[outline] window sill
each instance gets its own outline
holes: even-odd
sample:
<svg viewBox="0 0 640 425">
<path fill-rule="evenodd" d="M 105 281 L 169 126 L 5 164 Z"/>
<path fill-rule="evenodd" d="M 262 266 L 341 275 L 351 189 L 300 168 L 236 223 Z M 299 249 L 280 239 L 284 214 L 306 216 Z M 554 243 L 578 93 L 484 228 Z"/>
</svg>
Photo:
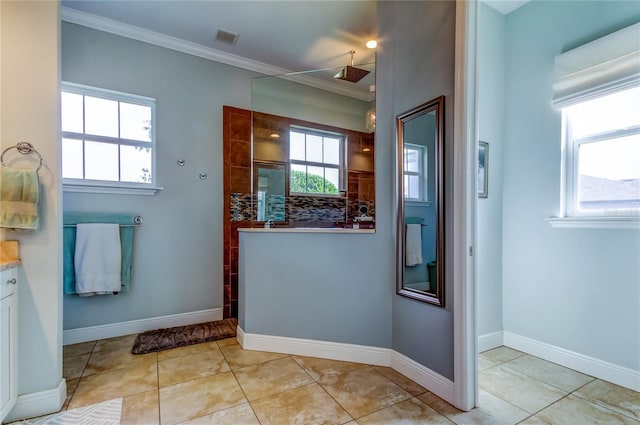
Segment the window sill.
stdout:
<svg viewBox="0 0 640 425">
<path fill-rule="evenodd" d="M 432 205 L 434 203 L 431 201 L 415 201 L 405 200 L 404 203 L 408 206 L 424 206 L 428 207 Z"/>
<path fill-rule="evenodd" d="M 63 192 L 70 193 L 82 193 L 105 194 L 130 195 L 144 195 L 151 196 L 155 195 L 158 191 L 164 189 L 161 187 L 141 187 L 137 186 L 133 187 L 129 186 L 114 186 L 95 184 L 67 183 L 63 183 Z"/>
<path fill-rule="evenodd" d="M 550 217 L 545 220 L 554 228 L 573 228 L 596 229 L 640 229 L 640 216 L 635 216 L 631 217 Z"/>
</svg>

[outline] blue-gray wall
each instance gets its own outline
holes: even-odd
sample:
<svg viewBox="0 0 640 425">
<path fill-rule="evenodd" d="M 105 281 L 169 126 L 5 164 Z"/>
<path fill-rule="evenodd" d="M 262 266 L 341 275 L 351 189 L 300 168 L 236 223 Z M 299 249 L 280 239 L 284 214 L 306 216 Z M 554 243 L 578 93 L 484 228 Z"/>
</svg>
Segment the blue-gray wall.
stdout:
<svg viewBox="0 0 640 425">
<path fill-rule="evenodd" d="M 506 331 L 636 371 L 640 371 L 640 232 L 636 230 L 568 229 L 552 228 L 544 219 L 558 214 L 560 198 L 561 112 L 551 106 L 553 62 L 556 55 L 639 21 L 640 17 L 640 2 L 608 1 L 553 2 L 533 1 L 508 16 L 506 22 L 506 45 L 503 221 L 503 261 L 504 327 Z"/>
<path fill-rule="evenodd" d="M 222 105 L 229 105 L 251 109 L 251 78 L 257 74 L 233 67 L 73 24 L 62 23 L 62 80 L 156 98 L 157 182 L 164 190 L 150 196 L 64 193 L 64 211 L 132 212 L 144 216 L 144 224 L 135 230 L 133 283 L 130 292 L 114 296 L 88 297 L 64 296 L 64 330 L 222 307 L 223 196 L 222 181 Z M 202 171 L 209 177 L 203 181 L 197 176 Z M 183 167 L 177 166 L 178 158 L 187 162 Z"/>
<path fill-rule="evenodd" d="M 502 278 L 502 196 L 504 135 L 505 24 L 506 17 L 484 3 L 478 3 L 478 24 L 477 53 L 478 61 L 477 82 L 478 122 L 479 140 L 489 143 L 488 166 L 489 175 L 488 184 L 488 198 L 478 198 L 477 207 L 477 246 L 476 253 L 477 267 L 476 274 L 477 296 L 477 327 L 479 336 L 503 331 Z"/>
<path fill-rule="evenodd" d="M 378 111 L 377 136 L 378 146 L 395 140 L 395 117 L 423 103 L 442 95 L 445 96 L 445 213 L 447 220 L 445 239 L 450 240 L 452 233 L 452 184 L 453 168 L 452 164 L 454 69 L 455 2 L 443 1 L 421 2 L 380 2 L 378 6 L 379 20 L 379 39 L 383 41 L 377 55 L 378 77 L 388 72 L 388 80 L 378 81 L 378 110 L 382 104 L 391 107 L 382 113 Z M 446 242 L 446 268 L 445 309 L 396 295 L 393 296 L 393 349 L 453 381 L 453 299 L 451 242 Z M 396 154 L 391 154 L 385 159 L 391 163 Z M 395 180 L 395 176 L 389 176 L 390 180 Z M 382 180 L 378 177 L 377 184 Z"/>
</svg>

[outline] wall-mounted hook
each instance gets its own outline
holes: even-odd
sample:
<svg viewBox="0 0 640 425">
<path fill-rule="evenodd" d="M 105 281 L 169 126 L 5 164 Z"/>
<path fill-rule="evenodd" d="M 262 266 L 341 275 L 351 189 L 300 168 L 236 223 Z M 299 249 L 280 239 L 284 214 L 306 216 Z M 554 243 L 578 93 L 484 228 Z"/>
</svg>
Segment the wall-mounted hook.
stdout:
<svg viewBox="0 0 640 425">
<path fill-rule="evenodd" d="M 185 164 L 185 160 L 183 159 L 179 159 L 178 158 L 177 163 L 180 166 L 184 166 Z"/>
<path fill-rule="evenodd" d="M 199 178 L 202 180 L 206 180 L 207 176 L 207 174 L 203 172 L 202 171 L 199 175 Z"/>
</svg>

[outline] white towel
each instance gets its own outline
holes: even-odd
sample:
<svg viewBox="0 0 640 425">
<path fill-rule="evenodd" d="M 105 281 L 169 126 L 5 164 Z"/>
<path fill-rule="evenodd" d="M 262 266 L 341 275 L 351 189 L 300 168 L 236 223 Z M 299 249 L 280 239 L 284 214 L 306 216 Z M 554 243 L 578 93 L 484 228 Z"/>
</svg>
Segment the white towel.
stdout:
<svg viewBox="0 0 640 425">
<path fill-rule="evenodd" d="M 422 245 L 421 236 L 422 224 L 406 224 L 405 247 L 405 262 L 406 266 L 414 266 L 423 263 L 422 252 Z"/>
<path fill-rule="evenodd" d="M 99 294 L 112 294 L 121 290 L 121 244 L 118 224 L 91 223 L 77 224 L 75 252 L 74 260 L 77 294 L 81 296 L 89 296 Z"/>
</svg>

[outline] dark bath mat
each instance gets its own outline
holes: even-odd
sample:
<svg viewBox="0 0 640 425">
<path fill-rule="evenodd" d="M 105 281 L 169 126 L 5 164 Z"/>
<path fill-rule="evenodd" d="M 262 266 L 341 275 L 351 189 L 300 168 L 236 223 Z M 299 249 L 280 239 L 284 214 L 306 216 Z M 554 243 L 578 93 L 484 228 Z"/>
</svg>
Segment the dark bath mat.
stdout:
<svg viewBox="0 0 640 425">
<path fill-rule="evenodd" d="M 207 342 L 236 336 L 237 319 L 232 318 L 222 320 L 169 328 L 154 330 L 145 332 L 138 335 L 134 343 L 132 350 L 132 354 L 142 354 L 160 351 L 189 345 Z"/>
</svg>

